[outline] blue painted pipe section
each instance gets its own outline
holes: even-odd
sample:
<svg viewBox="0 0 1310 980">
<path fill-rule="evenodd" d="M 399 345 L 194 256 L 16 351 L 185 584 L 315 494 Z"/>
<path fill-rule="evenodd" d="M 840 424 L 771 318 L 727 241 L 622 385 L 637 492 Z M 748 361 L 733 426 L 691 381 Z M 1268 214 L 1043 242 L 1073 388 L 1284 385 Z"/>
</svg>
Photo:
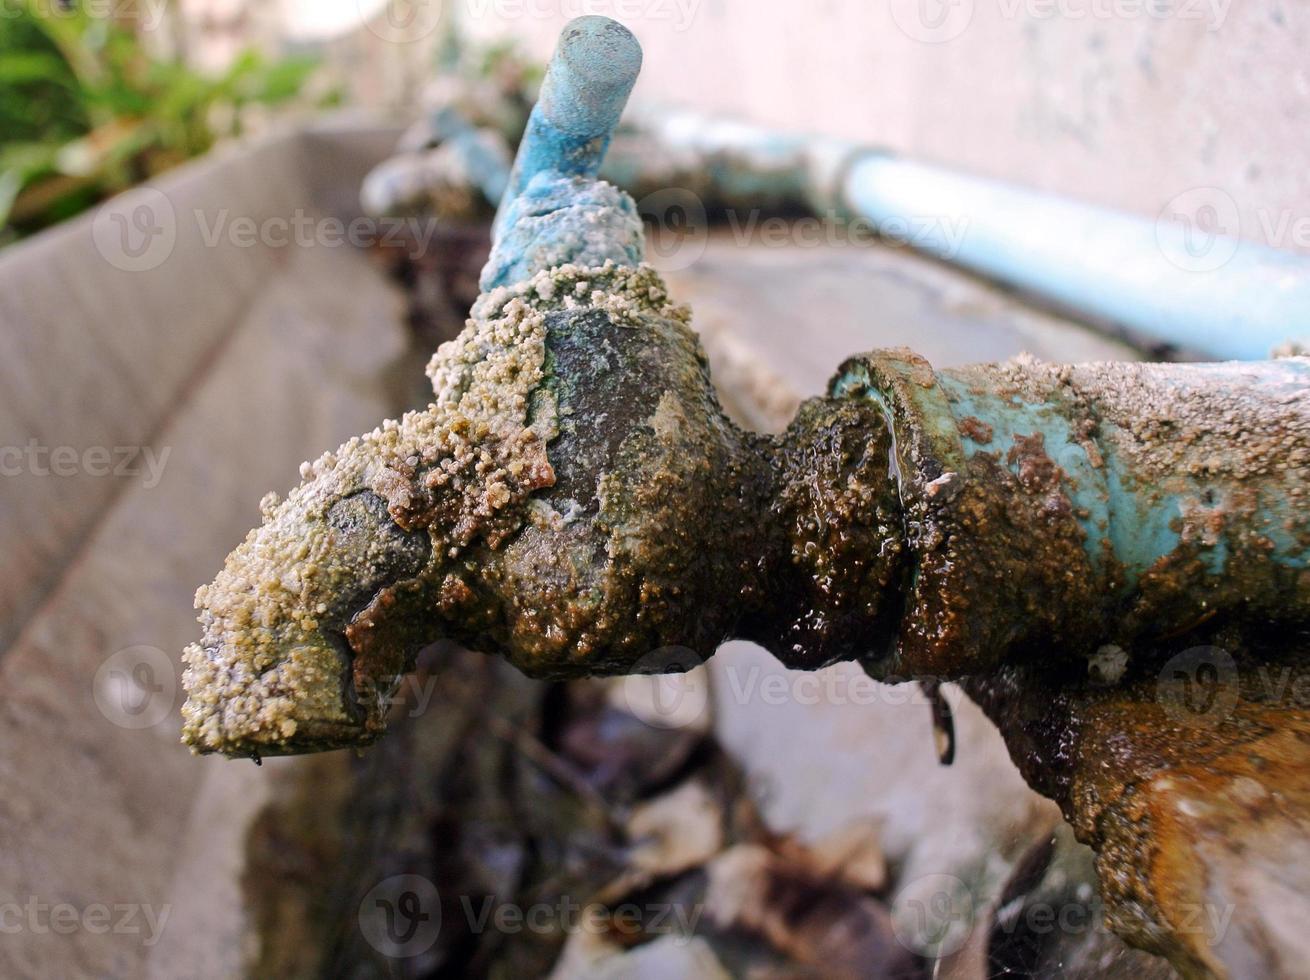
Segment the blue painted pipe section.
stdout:
<svg viewBox="0 0 1310 980">
<path fill-rule="evenodd" d="M 602 16 L 583 16 L 566 25 L 544 78 L 538 102 L 531 113 L 493 230 L 500 234 L 510 206 L 539 173 L 554 171 L 566 176 L 595 178 L 641 68 L 642 50 L 634 35 L 618 22 Z"/>
<path fill-rule="evenodd" d="M 912 575 L 899 666 L 932 672 L 992 666 L 1007 649 L 1040 645 L 1059 651 L 1096 635 L 1129 648 L 1137 641 L 1178 636 L 1205 622 L 1310 623 L 1310 358 L 1203 364 L 1044 364 L 1030 359 L 937 371 L 908 351 L 881 351 L 848 360 L 830 388 L 834 396 L 869 398 L 881 407 L 894 436 L 893 463 L 906 521 Z"/>
<path fill-rule="evenodd" d="M 522 141 L 496 220 L 492 253 L 481 275 L 480 286 L 483 292 L 527 281 L 539 272 L 569 264 L 597 267 L 609 262 L 633 267 L 644 259 L 644 237 L 641 220 L 629 195 L 595 178 L 641 66 L 641 48 L 629 30 L 609 18 L 590 16 L 575 19 L 565 27 Z"/>
<path fill-rule="evenodd" d="M 1022 461 L 1004 454 L 1020 439 L 1041 435 L 1044 451 L 1057 468 L 1083 534 L 1088 559 L 1099 574 L 1107 571 L 1107 561 L 1116 562 L 1126 590 L 1135 587 L 1143 575 L 1182 546 L 1192 524 L 1220 511 L 1251 474 L 1241 461 L 1241 444 L 1230 446 L 1222 458 L 1212 459 L 1209 444 L 1192 452 L 1180 452 L 1168 434 L 1158 447 L 1143 446 L 1125 435 L 1128 419 L 1100 418 L 1095 440 L 1082 430 L 1083 420 L 1065 400 L 1029 401 L 1014 396 L 1001 384 L 990 390 L 977 386 L 977 368 L 964 373 L 944 372 L 937 377 L 956 417 L 982 420 L 990 437 L 984 444 L 966 432 L 960 437 L 965 458 L 999 450 L 1009 470 L 1018 477 Z M 1260 392 L 1249 400 L 1253 427 L 1269 423 L 1255 407 L 1294 398 L 1310 404 L 1310 360 L 1287 359 L 1278 361 L 1196 364 L 1146 376 L 1173 389 L 1171 396 L 1194 396 L 1198 402 L 1209 399 L 1209 392 Z M 1303 502 L 1272 493 L 1261 508 L 1243 521 L 1243 533 L 1259 544 L 1263 560 L 1298 569 L 1310 567 L 1310 519 Z M 1196 532 L 1196 557 L 1212 575 L 1223 575 L 1234 550 L 1231 536 Z M 1141 373 L 1126 369 L 1123 380 L 1136 383 L 1145 403 L 1151 388 Z M 1143 472 L 1143 461 L 1162 460 L 1157 472 Z"/>
<path fill-rule="evenodd" d="M 870 151 L 850 167 L 843 185 L 847 205 L 882 229 L 895 228 L 916 247 L 942 259 L 1096 319 L 1190 351 L 1231 359 L 1260 360 L 1284 342 L 1310 340 L 1310 258 L 1216 233 L 1204 217 L 1224 208 L 1224 195 L 1197 210 L 1202 220 L 1195 225 L 1166 214 L 1154 221 Z"/>
<path fill-rule="evenodd" d="M 483 292 L 528 281 L 540 272 L 571 264 L 592 268 L 610 263 L 633 268 L 645 259 L 645 242 L 642 221 L 630 196 L 609 184 L 580 177 L 564 177 L 551 170 L 537 174 L 505 212 L 506 220 L 481 274 L 480 287 Z"/>
<path fill-rule="evenodd" d="M 496 202 L 503 200 L 509 179 L 509 172 L 505 165 L 509 154 L 503 152 L 503 145 L 487 139 L 485 134 L 473 129 L 456 135 L 454 144 L 465 163 L 467 170 L 487 201 Z"/>
<path fill-rule="evenodd" d="M 1310 341 L 1310 257 L 1261 246 L 1220 232 L 1238 223 L 1237 203 L 1221 191 L 1201 188 L 1177 199 L 1178 215 L 1166 212 L 1156 221 L 896 157 L 878 150 L 827 138 L 798 136 L 689 111 L 663 108 L 638 113 L 637 125 L 667 148 L 691 160 L 706 177 L 700 184 L 730 207 L 740 207 L 743 195 L 752 195 L 756 206 L 781 203 L 853 211 L 890 237 L 1099 322 L 1123 328 L 1137 336 L 1210 357 L 1259 360 L 1287 341 Z M 611 174 L 640 184 L 643 160 L 614 161 Z"/>
<path fill-rule="evenodd" d="M 497 137 L 474 126 L 461 111 L 452 106 L 443 106 L 435 111 L 421 126 L 425 144 L 414 149 L 421 150 L 440 145 L 453 146 L 463 162 L 467 174 L 489 202 L 497 205 L 502 200 L 509 182 L 510 170 Z M 420 138 L 417 134 L 406 133 L 398 149 Z"/>
</svg>

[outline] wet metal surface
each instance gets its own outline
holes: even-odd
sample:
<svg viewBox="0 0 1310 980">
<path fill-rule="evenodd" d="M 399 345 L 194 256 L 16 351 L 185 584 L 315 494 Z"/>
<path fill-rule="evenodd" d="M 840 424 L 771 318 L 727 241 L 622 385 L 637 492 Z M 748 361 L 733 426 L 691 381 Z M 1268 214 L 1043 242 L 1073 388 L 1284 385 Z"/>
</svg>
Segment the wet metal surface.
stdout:
<svg viewBox="0 0 1310 980">
<path fill-rule="evenodd" d="M 1100 849 L 1102 879 L 1116 929 L 1198 976 L 1258 964 L 1274 976 L 1297 937 L 1240 930 L 1202 948 L 1180 917 L 1197 894 L 1220 906 L 1281 886 L 1300 897 L 1306 884 L 1266 869 L 1284 840 L 1304 839 L 1306 730 L 1302 713 L 1233 685 L 1210 735 L 1190 738 L 1167 723 L 1170 677 L 1156 672 L 1178 646 L 1219 645 L 1239 671 L 1304 662 L 1299 639 L 1310 624 L 1310 406 L 1307 359 L 1236 365 L 1046 365 L 1031 359 L 938 372 L 907 350 L 856 356 L 840 369 L 827 396 L 807 401 L 781 436 L 746 433 L 721 412 L 688 310 L 671 302 L 660 276 L 644 266 L 627 199 L 609 187 L 544 169 L 533 180 L 561 193 L 539 209 L 509 209 L 497 245 L 536 229 L 477 305 L 465 333 L 440 349 L 429 368 L 436 401 L 303 467 L 303 486 L 264 505 L 265 520 L 231 556 L 220 578 L 198 596 L 206 638 L 188 650 L 186 738 L 197 751 L 259 756 L 368 744 L 385 730 L 387 700 L 423 645 L 450 635 L 539 676 L 646 672 L 690 665 L 660 652 L 688 648 L 704 658 L 731 636 L 754 639 L 794 668 L 858 659 L 878 675 L 968 678 L 1032 783 L 1062 803 L 1081 837 Z"/>
</svg>

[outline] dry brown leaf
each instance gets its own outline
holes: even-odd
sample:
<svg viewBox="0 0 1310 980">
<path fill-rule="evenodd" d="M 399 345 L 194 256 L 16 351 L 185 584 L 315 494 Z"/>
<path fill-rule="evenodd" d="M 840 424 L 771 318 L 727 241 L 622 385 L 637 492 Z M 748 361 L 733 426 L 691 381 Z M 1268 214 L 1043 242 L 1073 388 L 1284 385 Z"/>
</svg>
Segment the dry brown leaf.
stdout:
<svg viewBox="0 0 1310 980">
<path fill-rule="evenodd" d="M 724 845 L 723 814 L 720 802 L 700 780 L 691 780 L 674 790 L 635 808 L 628 821 L 627 831 L 634 844 L 629 860 L 638 869 L 656 874 L 673 875 L 702 864 L 719 852 Z"/>
</svg>

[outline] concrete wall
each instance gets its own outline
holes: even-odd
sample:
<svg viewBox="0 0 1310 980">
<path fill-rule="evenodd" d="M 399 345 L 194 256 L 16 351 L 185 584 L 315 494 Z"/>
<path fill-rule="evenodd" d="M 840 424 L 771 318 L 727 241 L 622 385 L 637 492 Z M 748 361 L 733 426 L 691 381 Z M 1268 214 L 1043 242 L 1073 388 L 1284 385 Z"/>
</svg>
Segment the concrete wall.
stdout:
<svg viewBox="0 0 1310 980">
<path fill-rule="evenodd" d="M 763 123 L 859 138 L 908 154 L 1154 216 L 1202 200 L 1216 206 L 1200 219 L 1221 230 L 1282 247 L 1310 252 L 1310 5 L 1300 0 L 767 0 L 446 0 L 448 10 L 476 37 L 514 36 L 545 60 L 563 23 L 577 13 L 608 13 L 630 25 L 646 47 L 646 66 L 637 97 L 721 110 Z M 1203 186 L 1219 192 L 1186 193 Z"/>
</svg>

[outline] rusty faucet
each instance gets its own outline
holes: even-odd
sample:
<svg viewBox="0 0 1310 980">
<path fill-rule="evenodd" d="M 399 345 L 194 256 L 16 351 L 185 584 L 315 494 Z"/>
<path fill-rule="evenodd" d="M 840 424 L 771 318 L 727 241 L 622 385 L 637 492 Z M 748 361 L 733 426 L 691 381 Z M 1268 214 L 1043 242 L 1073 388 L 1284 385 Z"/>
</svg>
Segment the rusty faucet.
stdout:
<svg viewBox="0 0 1310 980">
<path fill-rule="evenodd" d="M 196 751 L 255 756 L 365 745 L 383 733 L 387 701 L 420 647 L 444 635 L 505 656 L 530 675 L 555 677 L 645 670 L 651 651 L 677 645 L 708 655 L 728 637 L 752 638 L 799 669 L 857 658 L 876 676 L 963 676 L 1020 658 L 1083 656 L 1106 644 L 1132 649 L 1214 620 L 1268 627 L 1310 623 L 1310 363 L 1306 359 L 1203 365 L 1050 365 L 1028 360 L 939 372 L 906 350 L 853 357 L 779 438 L 743 432 L 720 411 L 687 310 L 671 302 L 657 273 L 643 265 L 643 230 L 630 198 L 594 175 L 640 65 L 640 46 L 621 25 L 590 16 L 566 28 L 522 147 L 479 298 L 465 332 L 431 359 L 435 402 L 302 466 L 303 483 L 284 499 L 266 498 L 263 520 L 198 596 L 205 639 L 187 650 L 185 739 Z"/>
<path fill-rule="evenodd" d="M 184 739 L 194 751 L 249 758 L 367 745 L 384 733 L 390 699 L 421 647 L 445 636 L 506 657 L 531 676 L 562 677 L 687 668 L 670 647 L 707 657 L 732 636 L 756 640 L 791 668 L 812 669 L 853 658 L 877 678 L 959 679 L 998 722 L 1029 782 L 1060 801 L 1081 837 L 1097 847 L 1115 930 L 1196 975 L 1222 974 L 1224 963 L 1251 961 L 1247 932 L 1208 945 L 1178 925 L 1179 904 L 1210 882 L 1251 895 L 1263 867 L 1278 868 L 1278 840 L 1303 840 L 1310 827 L 1310 717 L 1234 693 L 1230 719 L 1202 736 L 1174 724 L 1149 684 L 1163 651 L 1226 636 L 1244 658 L 1272 643 L 1310 655 L 1310 359 L 1204 364 L 1046 364 L 1030 359 L 939 372 L 905 349 L 853 356 L 779 437 L 743 432 L 720 410 L 690 317 L 644 260 L 643 228 L 630 197 L 595 176 L 641 62 L 637 41 L 615 21 L 587 16 L 566 27 L 517 160 L 479 298 L 463 333 L 431 358 L 434 402 L 303 465 L 301 486 L 262 502 L 263 519 L 196 597 L 204 637 L 186 650 Z M 1088 663 L 1113 649 L 1120 674 L 1088 686 Z"/>
</svg>

